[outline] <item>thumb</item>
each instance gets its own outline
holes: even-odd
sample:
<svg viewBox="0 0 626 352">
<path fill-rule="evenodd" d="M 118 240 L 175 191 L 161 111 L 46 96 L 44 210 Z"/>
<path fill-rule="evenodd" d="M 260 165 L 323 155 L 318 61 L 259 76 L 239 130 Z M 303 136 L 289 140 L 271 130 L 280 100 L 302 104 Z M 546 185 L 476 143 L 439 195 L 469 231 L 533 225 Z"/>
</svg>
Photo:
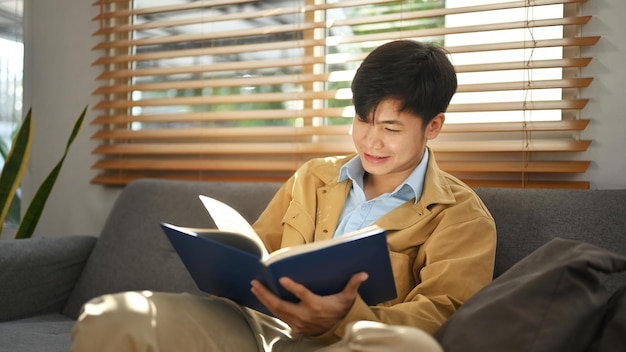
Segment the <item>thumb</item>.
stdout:
<svg viewBox="0 0 626 352">
<path fill-rule="evenodd" d="M 366 272 L 359 272 L 361 273 L 354 274 L 346 285 L 343 291 L 344 293 L 349 295 L 352 297 L 356 297 L 359 288 L 361 284 L 367 280 L 369 276 Z"/>
</svg>

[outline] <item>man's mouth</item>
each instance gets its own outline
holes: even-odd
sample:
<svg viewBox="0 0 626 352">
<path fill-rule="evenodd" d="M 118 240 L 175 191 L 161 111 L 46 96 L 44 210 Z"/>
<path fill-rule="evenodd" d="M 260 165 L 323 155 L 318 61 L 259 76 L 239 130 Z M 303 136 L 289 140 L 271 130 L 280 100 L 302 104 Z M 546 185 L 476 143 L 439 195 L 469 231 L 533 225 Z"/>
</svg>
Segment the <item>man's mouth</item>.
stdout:
<svg viewBox="0 0 626 352">
<path fill-rule="evenodd" d="M 385 160 L 389 157 L 383 156 L 378 156 L 366 153 L 364 153 L 364 156 L 367 161 L 374 162 L 380 162 Z"/>
</svg>

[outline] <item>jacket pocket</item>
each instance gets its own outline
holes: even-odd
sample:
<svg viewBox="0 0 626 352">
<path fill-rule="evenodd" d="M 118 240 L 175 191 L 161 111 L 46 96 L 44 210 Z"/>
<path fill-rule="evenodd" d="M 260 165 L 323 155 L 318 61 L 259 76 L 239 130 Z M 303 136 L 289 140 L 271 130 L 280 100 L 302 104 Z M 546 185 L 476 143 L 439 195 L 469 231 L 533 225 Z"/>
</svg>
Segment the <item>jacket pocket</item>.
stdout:
<svg viewBox="0 0 626 352">
<path fill-rule="evenodd" d="M 283 231 L 283 235 L 281 247 L 283 248 L 289 246 L 297 245 L 312 242 L 314 238 L 315 225 L 312 217 L 299 203 L 292 201 L 289 206 L 282 219 Z"/>
<path fill-rule="evenodd" d="M 410 265 L 409 266 L 410 260 L 408 255 L 398 252 L 390 251 L 390 258 L 396 287 L 397 295 L 396 299 L 379 304 L 379 306 L 391 306 L 398 303 L 403 302 L 405 298 L 414 287 L 415 285 L 411 274 Z"/>
</svg>

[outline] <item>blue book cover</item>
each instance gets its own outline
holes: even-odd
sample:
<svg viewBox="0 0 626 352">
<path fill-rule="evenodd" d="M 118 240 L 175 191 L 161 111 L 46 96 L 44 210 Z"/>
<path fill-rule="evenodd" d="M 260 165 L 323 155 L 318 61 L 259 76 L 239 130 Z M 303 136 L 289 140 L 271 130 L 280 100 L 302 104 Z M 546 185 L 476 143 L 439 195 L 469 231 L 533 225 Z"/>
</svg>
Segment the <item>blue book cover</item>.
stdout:
<svg viewBox="0 0 626 352">
<path fill-rule="evenodd" d="M 250 291 L 250 280 L 257 279 L 272 291 L 283 299 L 296 302 L 296 297 L 282 287 L 278 282 L 279 277 L 286 276 L 302 284 L 314 293 L 321 295 L 328 295 L 340 292 L 345 287 L 351 276 L 359 272 L 368 272 L 369 278 L 360 286 L 359 294 L 368 305 L 374 305 L 397 297 L 386 238 L 384 229 L 374 226 L 328 240 L 281 249 L 269 254 L 263 244 L 251 227 L 236 211 L 223 203 L 208 197 L 200 196 L 219 229 L 203 229 L 183 227 L 165 223 L 161 226 L 199 289 L 210 294 L 228 298 L 240 304 L 265 313 L 272 315 Z"/>
</svg>

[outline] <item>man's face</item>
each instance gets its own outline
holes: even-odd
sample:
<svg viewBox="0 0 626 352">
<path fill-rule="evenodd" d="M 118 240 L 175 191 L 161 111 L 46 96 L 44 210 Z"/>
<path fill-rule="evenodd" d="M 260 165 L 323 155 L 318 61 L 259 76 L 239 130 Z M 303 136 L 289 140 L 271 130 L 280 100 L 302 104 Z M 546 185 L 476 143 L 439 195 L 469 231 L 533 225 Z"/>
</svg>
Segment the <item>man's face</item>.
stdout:
<svg viewBox="0 0 626 352">
<path fill-rule="evenodd" d="M 382 101 L 375 110 L 375 114 L 366 121 L 361 121 L 358 117 L 354 119 L 352 130 L 353 141 L 365 170 L 375 178 L 385 182 L 395 187 L 405 180 L 408 176 L 420 162 L 423 156 L 427 140 L 435 138 L 439 132 L 444 119 L 443 114 L 439 114 L 424 130 L 422 119 L 408 112 L 400 112 L 401 102 L 397 100 L 388 99 Z"/>
</svg>

